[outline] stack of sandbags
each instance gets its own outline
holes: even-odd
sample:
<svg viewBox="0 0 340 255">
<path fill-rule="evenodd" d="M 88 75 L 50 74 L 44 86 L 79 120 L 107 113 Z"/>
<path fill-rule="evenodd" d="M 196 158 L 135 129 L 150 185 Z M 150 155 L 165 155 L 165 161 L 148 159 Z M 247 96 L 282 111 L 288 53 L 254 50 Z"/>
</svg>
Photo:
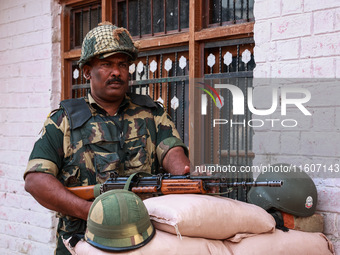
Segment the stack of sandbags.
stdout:
<svg viewBox="0 0 340 255">
<path fill-rule="evenodd" d="M 254 236 L 247 238 L 242 237 L 240 238 L 236 236 L 234 238 L 224 241 L 224 244 L 229 247 L 233 255 L 241 255 L 245 254 L 250 255 L 262 255 L 266 254 L 285 255 L 299 255 L 303 254 L 314 255 L 328 255 L 335 254 L 332 243 L 321 233 L 311 233 L 294 230 L 289 230 L 288 232 L 284 232 L 281 230 L 275 230 L 274 233 L 268 233 Z"/>
<path fill-rule="evenodd" d="M 72 254 L 83 255 L 107 255 L 111 254 L 128 255 L 151 255 L 155 254 L 168 255 L 191 255 L 195 254 L 200 255 L 200 254 L 205 255 L 213 254 L 218 255 L 233 255 L 232 251 L 229 251 L 227 246 L 224 245 L 222 241 L 218 240 L 210 240 L 202 238 L 198 238 L 182 237 L 182 240 L 175 235 L 171 234 L 158 230 L 157 229 L 155 235 L 150 242 L 140 248 L 134 250 L 123 252 L 118 252 L 116 253 L 100 250 L 92 246 L 85 241 L 79 241 L 77 245 L 73 249 L 69 247 L 68 240 L 64 241 L 65 244 L 68 248 Z"/>
<path fill-rule="evenodd" d="M 258 206 L 219 196 L 200 195 L 192 194 L 175 195 L 162 196 L 143 200 L 148 210 L 151 219 L 155 228 L 160 230 L 180 236 L 197 237 L 212 239 L 223 240 L 231 237 L 239 233 L 254 234 L 273 232 L 275 228 L 275 219 L 264 210 Z"/>
<path fill-rule="evenodd" d="M 211 255 L 278 254 L 297 254 L 322 255 L 334 254 L 333 246 L 322 233 L 308 233 L 292 230 L 285 232 L 275 229 L 275 221 L 271 215 L 258 206 L 218 196 L 187 194 L 185 195 L 167 195 L 144 200 L 154 226 L 156 230 L 156 234 L 150 242 L 141 248 L 120 254 L 144 255 L 155 254 L 170 255 L 182 254 Z M 79 255 L 96 254 L 102 255 L 113 254 L 112 252 L 107 252 L 96 249 L 84 241 L 80 241 L 72 251 Z"/>
</svg>

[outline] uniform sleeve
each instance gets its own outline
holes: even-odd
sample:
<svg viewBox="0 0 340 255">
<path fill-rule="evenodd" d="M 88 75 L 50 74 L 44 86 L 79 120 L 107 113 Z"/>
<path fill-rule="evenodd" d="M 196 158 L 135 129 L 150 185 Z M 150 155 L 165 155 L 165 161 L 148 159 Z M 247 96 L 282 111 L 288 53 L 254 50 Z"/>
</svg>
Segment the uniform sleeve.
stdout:
<svg viewBox="0 0 340 255">
<path fill-rule="evenodd" d="M 156 148 L 156 153 L 161 166 L 162 165 L 164 157 L 170 149 L 179 146 L 183 148 L 185 152 L 186 156 L 188 156 L 188 151 L 187 146 L 183 143 L 177 130 L 170 116 L 164 111 L 162 107 L 159 107 L 154 117 L 157 131 Z"/>
<path fill-rule="evenodd" d="M 63 111 L 59 110 L 45 121 L 41 137 L 37 140 L 31 153 L 28 164 L 26 170 L 24 174 L 24 179 L 28 173 L 35 172 L 42 172 L 50 174 L 57 176 L 62 166 L 63 162 L 64 154 L 63 147 L 64 133 L 63 122 L 67 119 Z"/>
</svg>

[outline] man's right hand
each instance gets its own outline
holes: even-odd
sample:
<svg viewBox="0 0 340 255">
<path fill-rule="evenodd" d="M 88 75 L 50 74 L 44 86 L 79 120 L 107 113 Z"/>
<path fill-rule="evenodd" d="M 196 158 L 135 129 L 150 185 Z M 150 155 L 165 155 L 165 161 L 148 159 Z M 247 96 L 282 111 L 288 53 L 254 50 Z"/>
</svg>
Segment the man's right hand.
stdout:
<svg viewBox="0 0 340 255">
<path fill-rule="evenodd" d="M 46 173 L 35 172 L 31 173 L 28 173 L 25 179 L 25 190 L 31 194 L 41 205 L 51 210 L 67 215 L 82 219 L 87 220 L 88 213 L 91 206 L 92 202 L 87 201 L 78 197 L 69 191 L 52 175 Z"/>
</svg>

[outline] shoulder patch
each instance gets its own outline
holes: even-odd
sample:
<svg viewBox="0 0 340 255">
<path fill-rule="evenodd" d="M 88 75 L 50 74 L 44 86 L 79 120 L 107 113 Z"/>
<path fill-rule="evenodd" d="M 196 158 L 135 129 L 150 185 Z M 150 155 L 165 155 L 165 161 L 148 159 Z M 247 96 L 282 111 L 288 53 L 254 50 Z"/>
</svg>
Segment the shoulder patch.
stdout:
<svg viewBox="0 0 340 255">
<path fill-rule="evenodd" d="M 131 93 L 127 93 L 127 95 L 131 98 L 131 102 L 138 105 L 147 107 L 152 108 L 158 107 L 157 106 L 157 105 L 150 96 L 146 95 L 142 95 Z"/>
<path fill-rule="evenodd" d="M 69 99 L 61 101 L 60 105 L 63 107 L 69 119 L 70 127 L 72 130 L 82 126 L 92 115 L 90 110 L 89 107 L 84 99 L 85 98 L 77 98 L 73 99 Z"/>
</svg>

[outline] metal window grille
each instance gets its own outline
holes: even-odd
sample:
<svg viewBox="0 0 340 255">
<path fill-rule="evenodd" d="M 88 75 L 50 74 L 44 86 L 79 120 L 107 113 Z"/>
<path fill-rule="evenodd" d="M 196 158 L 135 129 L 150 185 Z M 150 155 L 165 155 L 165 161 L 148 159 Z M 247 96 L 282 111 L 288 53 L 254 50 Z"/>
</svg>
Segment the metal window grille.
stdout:
<svg viewBox="0 0 340 255">
<path fill-rule="evenodd" d="M 132 36 L 136 36 L 140 37 L 145 36 L 151 36 L 170 33 L 179 32 L 189 27 L 189 0 L 164 0 L 160 1 L 152 0 L 119 0 L 115 2 L 115 7 L 113 11 L 114 22 L 120 26 L 127 28 L 130 32 Z"/>
<path fill-rule="evenodd" d="M 211 164 L 228 165 L 238 166 L 251 165 L 254 157 L 252 150 L 252 138 L 253 132 L 252 128 L 247 125 L 218 125 L 218 127 L 213 128 L 213 118 L 223 119 L 237 123 L 247 123 L 251 118 L 251 113 L 247 110 L 245 115 L 233 115 L 232 103 L 232 96 L 230 91 L 221 89 L 219 92 L 224 99 L 225 104 L 223 111 L 218 110 L 213 104 L 212 100 L 208 101 L 208 107 L 209 115 L 207 115 L 208 121 L 203 121 L 203 125 L 201 137 L 205 137 L 202 146 L 206 151 L 202 155 L 203 161 Z M 253 69 L 255 68 L 255 64 L 253 54 L 254 43 L 253 38 L 240 39 L 217 42 L 206 43 L 204 51 L 205 61 L 204 69 L 205 71 L 204 79 L 212 85 L 222 83 L 232 84 L 240 88 L 245 96 L 245 105 L 247 101 L 247 88 L 252 86 Z M 245 201 L 247 191 L 240 188 L 227 195 L 240 200 Z M 252 174 L 237 174 L 231 173 L 229 177 L 232 181 L 241 180 L 252 180 Z"/>
<path fill-rule="evenodd" d="M 71 9 L 70 30 L 70 34 L 71 48 L 73 49 L 81 46 L 83 40 L 88 31 L 89 31 L 96 26 L 101 22 L 101 7 L 100 1 L 94 3 L 90 5 L 82 6 Z"/>
<path fill-rule="evenodd" d="M 142 52 L 139 55 L 139 59 L 130 68 L 131 81 L 130 83 L 132 92 L 149 95 L 153 99 L 162 103 L 172 118 L 180 134 L 183 141 L 188 145 L 188 82 L 189 78 L 188 73 L 189 68 L 188 55 L 188 47 L 186 46 L 172 48 L 152 51 Z"/>
<path fill-rule="evenodd" d="M 209 5 L 208 3 L 209 9 L 207 14 L 209 17 L 209 25 L 220 25 L 220 26 L 224 25 L 240 23 L 247 22 L 254 20 L 253 12 L 254 0 L 209 0 Z"/>
</svg>

